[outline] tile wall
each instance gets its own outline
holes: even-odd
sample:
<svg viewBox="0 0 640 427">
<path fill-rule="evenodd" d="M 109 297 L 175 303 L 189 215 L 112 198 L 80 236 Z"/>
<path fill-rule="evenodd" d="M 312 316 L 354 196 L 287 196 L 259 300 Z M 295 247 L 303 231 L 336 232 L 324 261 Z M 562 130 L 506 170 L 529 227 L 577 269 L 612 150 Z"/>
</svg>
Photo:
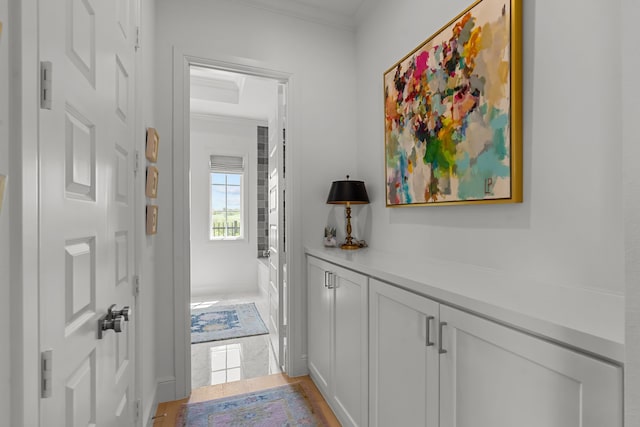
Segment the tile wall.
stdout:
<svg viewBox="0 0 640 427">
<path fill-rule="evenodd" d="M 257 206 L 258 217 L 257 230 L 257 256 L 262 258 L 264 251 L 268 251 L 268 177 L 268 127 L 259 126 L 257 129 L 257 157 L 258 161 L 257 182 L 257 193 L 258 197 Z"/>
</svg>

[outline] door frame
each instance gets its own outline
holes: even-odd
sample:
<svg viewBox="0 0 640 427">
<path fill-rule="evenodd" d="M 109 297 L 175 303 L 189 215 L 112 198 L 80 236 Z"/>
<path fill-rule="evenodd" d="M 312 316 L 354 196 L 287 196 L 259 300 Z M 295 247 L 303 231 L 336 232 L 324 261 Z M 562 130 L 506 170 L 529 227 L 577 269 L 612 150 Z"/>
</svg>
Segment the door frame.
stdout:
<svg viewBox="0 0 640 427">
<path fill-rule="evenodd" d="M 17 72 L 9 77 L 12 82 L 9 86 L 9 134 L 14 143 L 9 146 L 12 169 L 8 192 L 8 207 L 10 218 L 10 239 L 13 249 L 10 254 L 11 286 L 10 294 L 11 340 L 10 344 L 12 381 L 11 390 L 11 425 L 27 425 L 38 426 L 40 422 L 40 363 L 39 322 L 39 213 L 39 135 L 37 127 L 32 125 L 39 121 L 39 86 L 38 18 L 39 0 L 22 0 L 9 3 L 9 18 L 15 25 L 6 27 L 10 41 L 9 52 L 10 73 Z"/>
<path fill-rule="evenodd" d="M 173 50 L 173 160 L 173 278 L 174 300 L 174 352 L 175 398 L 187 397 L 191 392 L 190 305 L 191 292 L 190 269 L 190 111 L 189 107 L 190 91 L 190 66 L 199 66 L 273 79 L 287 84 L 288 92 L 288 105 L 291 105 L 294 77 L 292 73 L 278 70 L 256 61 L 217 54 L 215 59 L 205 54 L 193 54 L 193 48 L 188 52 L 174 45 Z M 291 292 L 283 297 L 288 301 L 284 305 L 288 311 L 285 315 L 289 321 L 284 331 L 290 341 L 290 326 L 294 322 L 290 308 Z M 286 158 L 287 175 L 285 179 L 285 188 L 291 188 L 290 183 L 294 182 L 290 155 Z M 288 111 L 288 141 L 295 139 L 291 131 L 293 118 L 291 112 L 294 108 L 290 107 Z M 289 265 L 292 259 L 291 252 L 293 246 L 288 242 L 285 262 Z M 292 218 L 292 203 L 286 203 L 286 218 Z M 290 365 L 291 346 L 287 344 L 286 364 Z M 291 236 L 291 221 L 286 224 L 286 235 Z M 286 280 L 289 284 L 290 270 L 288 266 Z M 288 200 L 294 199 L 294 195 L 288 191 Z M 287 147 L 288 154 L 292 152 L 292 144 Z M 291 372 L 291 366 L 285 366 L 286 372 Z"/>
</svg>

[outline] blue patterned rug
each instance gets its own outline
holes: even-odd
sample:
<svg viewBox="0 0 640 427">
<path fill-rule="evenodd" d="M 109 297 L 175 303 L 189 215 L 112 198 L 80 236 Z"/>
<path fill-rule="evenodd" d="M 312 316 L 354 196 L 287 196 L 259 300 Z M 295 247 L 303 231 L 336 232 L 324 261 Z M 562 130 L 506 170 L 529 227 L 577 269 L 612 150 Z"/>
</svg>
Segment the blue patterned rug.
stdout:
<svg viewBox="0 0 640 427">
<path fill-rule="evenodd" d="M 321 412 L 309 398 L 301 382 L 287 385 L 256 392 L 198 403 L 184 404 L 176 423 L 176 427 L 223 427 L 228 426 L 265 427 L 324 426 L 328 424 Z"/>
<path fill-rule="evenodd" d="M 214 341 L 250 336 L 267 334 L 268 331 L 253 302 L 246 304 L 238 304 L 226 306 L 217 306 L 191 310 L 191 342 L 196 343 Z"/>
</svg>

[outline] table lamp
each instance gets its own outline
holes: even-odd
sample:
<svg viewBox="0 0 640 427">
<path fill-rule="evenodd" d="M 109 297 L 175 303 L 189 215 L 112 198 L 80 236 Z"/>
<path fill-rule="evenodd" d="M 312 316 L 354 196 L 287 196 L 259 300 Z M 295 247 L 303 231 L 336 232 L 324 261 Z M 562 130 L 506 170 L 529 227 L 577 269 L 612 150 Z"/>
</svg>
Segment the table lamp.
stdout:
<svg viewBox="0 0 640 427">
<path fill-rule="evenodd" d="M 346 215 L 347 225 L 346 229 L 347 235 L 345 243 L 340 246 L 343 249 L 349 250 L 358 249 L 360 246 L 356 243 L 354 243 L 351 234 L 352 230 L 351 221 L 351 204 L 368 204 L 369 200 L 364 182 L 362 181 L 349 180 L 349 175 L 347 175 L 345 180 L 334 181 L 331 186 L 327 200 L 327 204 L 346 204 Z"/>
</svg>

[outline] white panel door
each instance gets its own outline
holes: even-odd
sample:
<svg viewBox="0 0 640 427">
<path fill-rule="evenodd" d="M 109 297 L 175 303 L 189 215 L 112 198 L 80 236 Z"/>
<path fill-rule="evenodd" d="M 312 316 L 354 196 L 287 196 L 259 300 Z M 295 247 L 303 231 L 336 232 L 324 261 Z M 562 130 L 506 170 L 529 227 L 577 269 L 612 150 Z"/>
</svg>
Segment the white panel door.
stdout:
<svg viewBox="0 0 640 427">
<path fill-rule="evenodd" d="M 106 332 L 103 339 L 98 339 L 98 320 L 113 303 L 118 308 L 133 307 L 132 284 L 134 267 L 133 190 L 134 133 L 133 98 L 136 0 L 40 0 L 39 5 L 39 42 L 40 60 L 52 62 L 52 89 L 46 94 L 52 101 L 51 109 L 40 109 L 40 245 L 39 252 L 40 284 L 40 343 L 42 351 L 52 350 L 51 377 L 45 381 L 52 395 L 41 399 L 41 426 L 134 426 L 134 376 L 133 315 L 122 333 Z"/>
<path fill-rule="evenodd" d="M 285 307 L 283 303 L 285 294 L 283 285 L 284 277 L 283 271 L 285 262 L 284 221 L 284 152 L 286 121 L 286 84 L 278 84 L 278 126 L 275 133 L 270 133 L 268 166 L 269 172 L 269 197 L 268 201 L 269 245 L 269 328 L 272 345 L 280 367 L 284 370 L 285 366 L 284 356 L 286 352 L 285 345 L 285 327 L 283 311 Z"/>
<path fill-rule="evenodd" d="M 443 347 L 446 352 L 441 357 L 441 427 L 474 427 L 481 426 L 504 427 L 622 427 L 622 372 L 621 368 L 449 307 L 441 306 L 440 315 L 444 325 Z"/>
<path fill-rule="evenodd" d="M 437 427 L 439 423 L 438 407 L 439 393 L 439 358 L 437 337 L 438 303 L 371 278 L 369 284 L 369 329 L 370 333 L 369 354 L 370 373 L 369 377 L 370 391 L 369 403 L 370 425 L 375 427 L 398 426 L 418 426 Z M 476 427 L 486 425 L 477 422 Z"/>
</svg>

